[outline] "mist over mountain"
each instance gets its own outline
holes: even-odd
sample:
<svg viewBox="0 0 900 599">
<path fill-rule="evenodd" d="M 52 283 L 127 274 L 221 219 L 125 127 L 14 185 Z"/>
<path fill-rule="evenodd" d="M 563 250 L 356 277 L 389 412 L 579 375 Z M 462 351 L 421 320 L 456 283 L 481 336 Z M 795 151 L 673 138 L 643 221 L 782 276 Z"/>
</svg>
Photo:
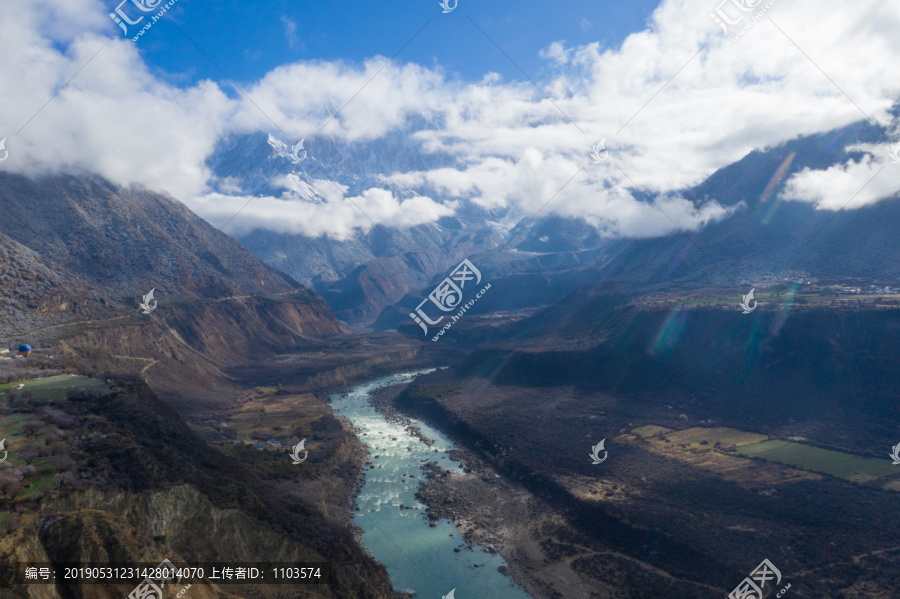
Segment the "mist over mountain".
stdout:
<svg viewBox="0 0 900 599">
<path fill-rule="evenodd" d="M 854 274 L 877 277 L 863 247 L 848 236 L 847 230 L 865 226 L 874 235 L 888 235 L 885 225 L 894 217 L 884 201 L 836 212 L 785 196 L 792 179 L 809 171 L 825 171 L 855 160 L 865 160 L 870 148 L 890 142 L 884 130 L 864 121 L 753 152 L 678 195 L 698 208 L 712 202 L 728 208 L 730 214 L 698 228 L 687 230 L 658 195 L 633 188 L 632 195 L 657 211 L 676 232 L 642 240 L 610 234 L 582 220 L 554 215 L 517 217 L 509 210 L 489 212 L 467 201 L 455 201 L 455 215 L 412 227 L 376 226 L 345 238 L 256 230 L 237 236 L 256 256 L 321 293 L 342 321 L 382 329 L 396 328 L 413 299 L 466 256 L 479 257 L 492 277 L 515 276 L 513 287 L 529 292 L 492 297 L 483 308 L 489 310 L 521 309 L 549 304 L 595 277 L 613 285 L 626 284 L 648 292 L 654 288 L 765 284 L 792 277 Z M 321 203 L 325 194 L 336 191 L 351 197 L 372 189 L 383 189 L 402 199 L 436 191 L 401 187 L 390 174 L 454 167 L 452 156 L 422 153 L 413 128 L 396 132 L 375 142 L 347 144 L 326 137 L 304 142 L 304 160 L 294 165 L 289 145 L 264 132 L 224 141 L 209 161 L 220 182 L 242 193 L 278 197 L 282 202 Z M 823 247 L 836 248 L 841 263 L 819 264 Z M 795 262 L 789 262 L 809 238 L 812 244 Z M 410 293 L 402 309 L 385 309 Z M 771 272 L 772 264 L 780 262 L 791 271 Z M 454 199 L 434 194 L 434 199 L 444 205 Z"/>
<path fill-rule="evenodd" d="M 488 212 L 468 202 L 455 202 L 455 213 L 425 224 L 408 227 L 375 226 L 365 231 L 357 230 L 342 238 L 325 234 L 314 237 L 301 233 L 287 233 L 258 229 L 238 235 L 238 240 L 259 258 L 322 294 L 340 319 L 357 324 L 367 324 L 374 320 L 384 306 L 399 300 L 407 291 L 427 283 L 435 273 L 447 268 L 467 255 L 495 247 L 501 242 L 508 211 Z M 341 143 L 324 136 L 304 141 L 303 160 L 296 165 L 292 159 L 292 146 L 266 133 L 238 136 L 222 142 L 209 160 L 210 167 L 219 177 L 220 190 L 276 197 L 285 202 L 315 204 L 324 202 L 323 196 L 338 193 L 353 197 L 372 189 L 384 189 L 402 200 L 418 197 L 418 192 L 387 180 L 386 175 L 401 172 L 453 167 L 457 163 L 451 156 L 422 153 L 421 142 L 414 141 L 415 128 L 392 133 L 373 142 Z M 451 202 L 452 198 L 434 196 L 440 203 Z"/>
<path fill-rule="evenodd" d="M 789 180 L 808 170 L 824 171 L 852 160 L 866 160 L 867 148 L 887 141 L 884 130 L 862 121 L 839 129 L 801 138 L 774 147 L 753 151 L 739 161 L 720 170 L 698 186 L 680 192 L 683 197 L 698 205 L 712 200 L 731 209 L 729 216 L 696 230 L 686 230 L 676 221 L 672 221 L 677 228 L 672 234 L 644 239 L 610 237 L 580 220 L 554 216 L 522 220 L 506 237 L 507 249 L 470 255 L 489 281 L 508 293 L 492 294 L 479 303 L 479 313 L 533 308 L 550 305 L 583 285 L 615 294 L 626 292 L 635 296 L 714 287 L 738 289 L 776 285 L 806 277 L 863 277 L 888 283 L 900 280 L 900 266 L 889 257 L 900 251 L 900 241 L 894 232 L 900 215 L 900 203 L 894 194 L 861 207 L 853 206 L 854 195 L 848 195 L 843 210 L 821 210 L 811 203 L 787 199 Z M 431 291 L 427 285 L 382 312 L 374 326 L 388 330 L 402 324 L 407 334 L 414 335 L 417 328 L 408 322 L 408 314 Z M 663 211 L 655 196 L 634 189 L 635 196 Z M 429 285 L 435 285 L 446 273 L 436 273 Z"/>
</svg>

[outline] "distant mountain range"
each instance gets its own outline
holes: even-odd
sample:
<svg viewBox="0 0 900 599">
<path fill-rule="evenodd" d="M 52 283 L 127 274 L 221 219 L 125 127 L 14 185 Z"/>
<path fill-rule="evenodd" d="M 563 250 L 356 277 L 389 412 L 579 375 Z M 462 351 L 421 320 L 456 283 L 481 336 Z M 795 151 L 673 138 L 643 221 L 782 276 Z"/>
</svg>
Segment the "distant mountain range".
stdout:
<svg viewBox="0 0 900 599">
<path fill-rule="evenodd" d="M 435 273 L 451 266 L 467 255 L 497 247 L 502 241 L 502 231 L 513 224 L 506 213 L 488 213 L 473 205 L 463 205 L 454 217 L 402 230 L 379 225 L 345 240 L 257 230 L 238 236 L 238 240 L 255 255 L 323 295 L 341 320 L 363 325 L 373 322 L 383 307 L 399 300 L 409 290 L 426 284 Z M 410 136 L 418 129 L 433 126 L 425 119 L 419 119 L 403 131 L 398 130 L 374 142 L 345 144 L 324 136 L 304 140 L 306 159 L 296 165 L 290 160 L 291 144 L 262 132 L 238 136 L 222 141 L 207 163 L 219 178 L 240 186 L 244 194 L 278 196 L 294 202 L 320 203 L 324 200 L 311 191 L 315 180 L 328 180 L 345 187 L 350 197 L 374 187 L 391 190 L 400 199 L 416 196 L 415 192 L 386 181 L 385 176 L 395 173 L 456 166 L 456 158 L 440 154 L 426 154 Z M 290 189 L 276 186 L 274 180 L 288 174 L 293 182 Z M 456 198 L 434 197 L 437 202 Z"/>
<path fill-rule="evenodd" d="M 898 203 L 887 200 L 872 206 L 835 213 L 804 203 L 781 200 L 785 181 L 805 168 L 823 169 L 863 155 L 847 149 L 858 143 L 882 143 L 888 140 L 881 130 L 864 121 L 840 129 L 792 140 L 777 147 L 755 151 L 679 195 L 697 204 L 710 200 L 734 210 L 732 215 L 697 232 L 678 231 L 663 237 L 639 240 L 603 237 L 585 221 L 549 215 L 532 221 L 507 211 L 492 214 L 462 200 L 455 216 L 405 230 L 379 226 L 344 241 L 257 230 L 237 237 L 253 254 L 320 293 L 342 321 L 383 331 L 407 323 L 409 311 L 463 258 L 472 257 L 489 279 L 516 291 L 492 294 L 479 308 L 486 311 L 527 309 L 555 302 L 579 286 L 596 283 L 615 290 L 625 287 L 643 293 L 672 288 L 763 286 L 802 276 L 853 275 L 896 280 L 900 266 L 875 266 L 892 263 L 879 259 L 896 249 L 890 223 L 896 222 Z M 292 144 L 261 132 L 224 140 L 208 162 L 217 176 L 239 183 L 244 193 L 265 194 L 301 202 L 321 202 L 306 184 L 325 178 L 347 188 L 349 196 L 374 187 L 389 189 L 400 199 L 417 193 L 385 180 L 390 174 L 459 166 L 454 156 L 423 152 L 413 133 L 436 126 L 423 117 L 375 142 L 345 144 L 324 136 L 305 140 L 306 160 L 295 166 L 289 159 Z M 299 183 L 291 190 L 275 187 L 272 181 L 289 173 Z M 638 190 L 631 191 L 639 199 L 651 203 L 654 198 Z M 433 195 L 436 202 L 459 199 Z"/>
<path fill-rule="evenodd" d="M 479 302 L 477 313 L 528 309 L 553 304 L 582 286 L 593 290 L 589 293 L 642 295 L 706 288 L 730 288 L 745 293 L 752 287 L 782 285 L 802 277 L 864 277 L 891 283 L 900 279 L 900 263 L 892 259 L 900 250 L 900 238 L 896 234 L 896 223 L 900 221 L 900 202 L 895 196 L 864 207 L 839 211 L 819 210 L 809 203 L 783 200 L 780 195 L 788 178 L 806 168 L 823 169 L 863 155 L 846 149 L 854 144 L 887 142 L 882 131 L 863 121 L 842 129 L 794 140 L 776 147 L 752 152 L 739 161 L 716 172 L 700 185 L 682 192 L 682 196 L 696 203 L 712 200 L 735 210 L 731 216 L 693 233 L 681 230 L 667 236 L 648 239 L 603 239 L 584 221 L 550 216 L 514 228 L 510 233 L 511 245 L 501 252 L 491 251 L 470 256 L 497 290 Z M 378 329 L 402 328 L 408 335 L 422 337 L 422 333 L 408 315 L 449 271 L 437 273 L 427 286 L 410 292 L 403 300 L 385 308 L 374 325 Z"/>
</svg>

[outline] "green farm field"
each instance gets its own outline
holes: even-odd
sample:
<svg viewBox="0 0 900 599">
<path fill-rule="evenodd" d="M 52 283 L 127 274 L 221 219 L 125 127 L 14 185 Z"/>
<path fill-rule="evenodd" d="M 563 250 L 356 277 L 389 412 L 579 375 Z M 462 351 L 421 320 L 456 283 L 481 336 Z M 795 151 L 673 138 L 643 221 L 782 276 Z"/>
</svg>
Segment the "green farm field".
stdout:
<svg viewBox="0 0 900 599">
<path fill-rule="evenodd" d="M 0 440 L 4 441 L 7 465 L 16 467 L 33 466 L 34 472 L 17 495 L 19 499 L 40 493 L 45 493 L 53 488 L 53 475 L 60 471 L 52 455 L 34 456 L 24 459 L 19 456 L 24 449 L 35 449 L 45 446 L 46 431 L 41 430 L 29 438 L 23 432 L 23 428 L 26 423 L 38 419 L 33 413 L 7 413 L 0 416 Z M 50 377 L 11 382 L 0 386 L 0 402 L 8 402 L 8 392 L 17 388 L 20 383 L 24 385 L 22 391 L 30 391 L 37 396 L 52 399 L 63 399 L 69 390 L 99 387 L 107 385 L 103 381 L 83 376 L 65 374 Z"/>
<path fill-rule="evenodd" d="M 880 479 L 892 488 L 897 489 L 896 481 L 900 481 L 900 466 L 894 466 L 888 456 L 889 448 L 885 449 L 884 459 L 868 457 L 781 440 L 773 440 L 739 447 L 735 450 L 739 455 L 758 458 L 821 473 L 827 474 L 858 483 L 866 483 Z"/>
<path fill-rule="evenodd" d="M 83 376 L 68 374 L 63 374 L 50 377 L 17 381 L 0 385 L 0 397 L 4 396 L 9 390 L 15 390 L 20 383 L 24 385 L 22 391 L 30 391 L 41 397 L 52 399 L 61 399 L 65 397 L 68 390 L 98 387 L 106 385 L 104 381 Z"/>
</svg>

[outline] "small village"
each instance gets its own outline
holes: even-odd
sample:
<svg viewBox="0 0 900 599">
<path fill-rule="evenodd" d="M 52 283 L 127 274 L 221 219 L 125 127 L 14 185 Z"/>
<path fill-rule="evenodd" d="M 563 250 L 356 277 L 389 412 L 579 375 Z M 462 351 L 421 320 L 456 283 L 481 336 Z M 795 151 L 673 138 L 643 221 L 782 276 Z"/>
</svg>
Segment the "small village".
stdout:
<svg viewBox="0 0 900 599">
<path fill-rule="evenodd" d="M 241 442 L 240 440 L 236 440 L 232 443 L 235 445 L 241 445 L 243 444 L 252 446 L 255 449 L 259 451 L 278 451 L 283 449 L 284 444 L 276 439 L 272 438 L 265 442 L 259 441 L 251 441 Z"/>
</svg>

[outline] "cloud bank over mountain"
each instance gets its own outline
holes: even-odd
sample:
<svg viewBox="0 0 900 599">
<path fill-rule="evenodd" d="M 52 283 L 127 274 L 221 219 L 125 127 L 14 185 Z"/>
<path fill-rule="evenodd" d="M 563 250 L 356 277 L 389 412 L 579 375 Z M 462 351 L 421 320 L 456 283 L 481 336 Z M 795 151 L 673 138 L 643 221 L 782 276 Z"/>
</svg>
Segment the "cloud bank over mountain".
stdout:
<svg viewBox="0 0 900 599">
<path fill-rule="evenodd" d="M 331 60 L 285 64 L 236 90 L 226 79 L 180 87 L 142 62 L 140 45 L 124 39 L 107 14 L 115 7 L 99 1 L 10 0 L 0 24 L 6 55 L 0 67 L 0 93 L 5 105 L 0 118 L 0 138 L 7 137 L 8 159 L 0 169 L 32 175 L 61 171 L 96 172 L 120 184 L 165 189 L 218 227 L 240 212 L 229 226 L 229 233 L 254 228 L 344 238 L 375 223 L 400 228 L 430 222 L 453 213 L 462 199 L 485 209 L 509 209 L 523 217 L 537 212 L 579 217 L 611 235 L 643 237 L 667 234 L 677 227 L 694 230 L 729 213 L 714 197 L 700 207 L 679 198 L 677 193 L 751 151 L 867 118 L 895 131 L 889 112 L 900 96 L 900 62 L 879 59 L 900 53 L 900 6 L 868 0 L 850 5 L 840 0 L 778 2 L 735 42 L 708 17 L 718 3 L 707 0 L 664 0 L 651 16 L 645 28 L 614 49 L 597 43 L 574 47 L 551 39 L 542 53 L 549 76 L 534 81 L 506 81 L 490 71 L 478 82 L 463 81 L 438 69 L 375 56 L 361 65 Z M 379 173 L 385 182 L 414 191 L 413 198 L 375 187 L 351 197 L 325 173 L 315 173 L 317 202 L 292 201 L 291 181 L 284 179 L 285 197 L 264 197 L 216 191 L 206 161 L 218 141 L 232 134 L 264 130 L 289 143 L 324 135 L 344 143 L 373 143 L 395 130 L 408 130 L 423 152 L 448 154 L 456 159 L 456 167 Z M 789 180 L 785 199 L 810 202 L 823 209 L 858 208 L 898 192 L 900 167 L 889 160 L 890 145 L 860 148 L 867 156 L 824 171 L 805 171 Z M 596 165 L 588 153 L 604 138 L 609 158 Z M 634 195 L 657 197 L 653 206 Z M 424 119 L 431 127 L 411 127 Z"/>
</svg>

